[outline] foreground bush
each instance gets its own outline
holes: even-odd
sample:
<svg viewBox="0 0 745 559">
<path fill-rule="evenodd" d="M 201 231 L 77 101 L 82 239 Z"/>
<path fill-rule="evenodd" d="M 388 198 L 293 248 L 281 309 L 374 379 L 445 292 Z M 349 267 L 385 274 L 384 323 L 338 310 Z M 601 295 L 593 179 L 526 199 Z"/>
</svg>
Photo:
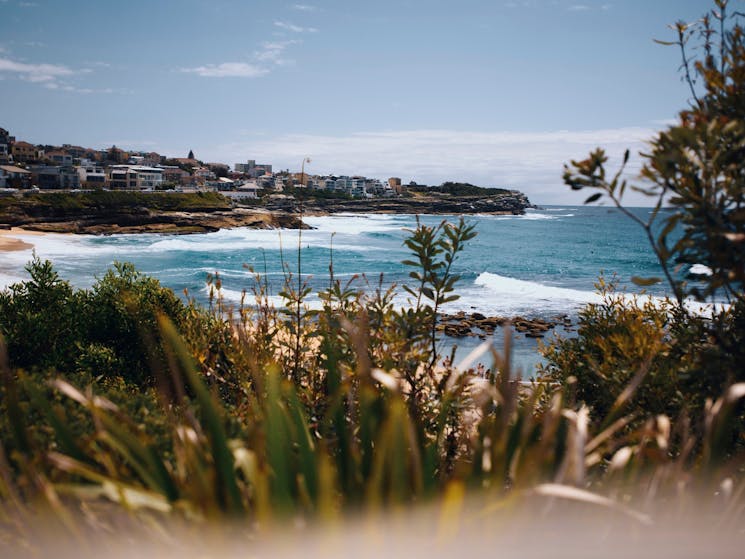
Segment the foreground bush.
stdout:
<svg viewBox="0 0 745 559">
<path fill-rule="evenodd" d="M 549 365 L 544 372 L 549 379 L 576 386 L 577 398 L 591 408 L 597 420 L 605 416 L 628 383 L 639 384 L 637 396 L 624 410 L 643 418 L 651 413 L 687 414 L 695 429 L 703 429 L 702 418 L 710 408 L 710 401 L 729 385 L 745 380 L 745 210 L 745 165 L 745 31 L 740 23 L 741 13 L 732 12 L 728 0 L 715 0 L 715 9 L 695 23 L 678 22 L 674 27 L 677 38 L 667 44 L 681 49 L 682 69 L 691 93 L 690 106 L 679 114 L 678 121 L 651 140 L 649 153 L 641 154 L 643 164 L 638 185 L 624 177 L 624 168 L 629 159 L 628 150 L 618 172 L 608 173 L 606 154 L 601 148 L 565 167 L 564 180 L 573 190 L 594 189 L 586 203 L 606 198 L 644 229 L 663 273 L 661 278 L 631 278 L 642 287 L 666 280 L 675 300 L 658 308 L 648 303 L 639 308 L 620 298 L 607 297 L 602 305 L 591 305 L 581 313 L 579 338 L 557 343 L 547 349 Z M 647 222 L 623 207 L 623 195 L 628 189 L 646 194 L 654 205 Z M 687 297 L 703 301 L 715 297 L 729 304 L 728 308 L 713 310 L 710 318 L 694 315 L 686 306 Z M 710 273 L 694 282 L 684 273 L 694 264 L 705 265 Z M 742 445 L 743 407 L 735 411 L 739 423 L 732 435 L 731 445 Z"/>
</svg>

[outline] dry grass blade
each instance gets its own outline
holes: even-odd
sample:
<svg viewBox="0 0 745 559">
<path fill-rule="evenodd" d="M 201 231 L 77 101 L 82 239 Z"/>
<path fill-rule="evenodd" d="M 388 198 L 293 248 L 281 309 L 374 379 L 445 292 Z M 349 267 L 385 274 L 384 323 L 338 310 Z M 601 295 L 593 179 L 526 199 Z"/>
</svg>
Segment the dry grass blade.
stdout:
<svg viewBox="0 0 745 559">
<path fill-rule="evenodd" d="M 632 509 L 612 499 L 575 487 L 559 484 L 543 484 L 528 492 L 537 495 L 574 501 L 602 507 L 618 511 L 644 525 L 653 525 L 652 519 L 648 515 Z"/>
</svg>

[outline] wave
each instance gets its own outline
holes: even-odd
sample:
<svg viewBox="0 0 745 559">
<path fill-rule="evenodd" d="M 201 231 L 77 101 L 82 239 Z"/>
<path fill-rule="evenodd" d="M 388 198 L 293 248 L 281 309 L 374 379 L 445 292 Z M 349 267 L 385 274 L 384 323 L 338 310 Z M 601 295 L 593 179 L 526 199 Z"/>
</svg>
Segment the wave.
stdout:
<svg viewBox="0 0 745 559">
<path fill-rule="evenodd" d="M 705 276 L 711 276 L 713 272 L 711 268 L 705 265 L 701 264 L 693 264 L 689 269 L 688 273 L 692 275 Z"/>
<path fill-rule="evenodd" d="M 537 221 L 552 221 L 567 217 L 573 217 L 576 215 L 572 213 L 562 214 L 551 214 L 551 215 L 535 212 L 528 212 L 521 215 L 504 215 L 482 214 L 476 214 L 477 217 L 482 218 L 489 219 L 493 221 L 510 221 L 514 220 Z"/>
<path fill-rule="evenodd" d="M 401 218 L 404 216 L 385 214 L 336 214 L 331 216 L 314 216 L 302 218 L 304 221 L 318 232 L 327 233 L 334 233 L 342 235 L 358 235 L 372 233 L 397 232 L 406 226 L 410 226 L 410 218 Z"/>
<path fill-rule="evenodd" d="M 224 304 L 230 305 L 233 304 L 237 306 L 242 302 L 247 306 L 250 307 L 255 305 L 255 299 L 252 291 L 240 291 L 223 287 L 220 289 L 214 289 L 213 295 L 222 298 Z M 322 301 L 315 296 L 311 296 L 305 301 L 305 306 L 312 310 L 320 310 L 324 307 Z M 274 308 L 279 309 L 285 307 L 286 300 L 277 295 L 267 297 L 268 301 Z M 206 285 L 203 289 L 205 296 L 209 296 L 211 287 Z"/>
<path fill-rule="evenodd" d="M 489 297 L 494 298 L 498 297 L 501 301 L 501 306 L 539 311 L 546 310 L 567 310 L 584 304 L 601 302 L 602 298 L 595 292 L 548 285 L 535 282 L 508 277 L 488 272 L 483 272 L 474 280 L 474 285 L 485 288 Z"/>
<path fill-rule="evenodd" d="M 474 281 L 474 285 L 486 289 L 487 293 L 480 293 L 480 307 L 486 309 L 490 307 L 500 309 L 505 314 L 511 312 L 531 312 L 537 314 L 543 314 L 547 312 L 572 312 L 587 304 L 598 304 L 603 302 L 603 297 L 595 291 L 583 290 L 553 286 L 531 281 L 517 279 L 483 271 Z M 727 309 L 729 305 L 722 303 L 705 303 L 688 299 L 683 302 L 689 312 L 702 316 L 709 316 Z M 616 296 L 641 305 L 651 302 L 658 307 L 668 304 L 670 300 L 666 298 L 644 294 L 617 293 Z M 469 293 L 470 297 L 465 298 L 464 302 L 479 302 L 479 293 Z M 499 298 L 490 302 L 488 297 Z"/>
</svg>

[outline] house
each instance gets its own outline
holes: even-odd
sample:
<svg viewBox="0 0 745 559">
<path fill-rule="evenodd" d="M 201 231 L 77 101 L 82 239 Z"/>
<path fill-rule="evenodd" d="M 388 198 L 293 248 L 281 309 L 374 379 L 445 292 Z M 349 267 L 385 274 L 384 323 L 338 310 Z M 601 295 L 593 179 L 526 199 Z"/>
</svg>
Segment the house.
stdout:
<svg viewBox="0 0 745 559">
<path fill-rule="evenodd" d="M 156 167 L 150 167 L 135 165 L 112 165 L 109 169 L 109 185 L 111 189 L 121 189 L 152 190 L 157 189 L 163 185 L 163 169 Z"/>
<path fill-rule="evenodd" d="M 80 178 L 76 170 L 70 166 L 65 167 L 49 165 L 38 165 L 30 168 L 33 184 L 42 189 L 80 189 Z"/>
<path fill-rule="evenodd" d="M 392 177 L 388 179 L 388 185 L 398 196 L 406 191 L 406 187 L 402 185 L 401 179 L 397 177 Z"/>
<path fill-rule="evenodd" d="M 219 177 L 216 182 L 217 182 L 217 190 L 221 191 L 225 191 L 234 190 L 236 187 L 236 182 L 228 178 L 223 177 Z"/>
<path fill-rule="evenodd" d="M 8 131 L 3 128 L 0 128 L 0 163 L 4 164 L 8 163 L 12 161 L 12 146 L 15 142 L 15 138 L 11 136 Z"/>
<path fill-rule="evenodd" d="M 30 171 L 15 166 L 5 165 L 0 165 L 0 188 L 15 188 L 17 189 L 30 187 L 31 173 Z"/>
<path fill-rule="evenodd" d="M 62 151 L 53 151 L 45 154 L 45 159 L 49 161 L 58 166 L 67 167 L 71 167 L 73 164 L 73 156 Z"/>
<path fill-rule="evenodd" d="M 236 190 L 224 192 L 224 195 L 232 199 L 237 200 L 244 198 L 254 199 L 258 197 L 259 185 L 254 181 L 248 181 L 248 182 L 238 185 Z"/>
<path fill-rule="evenodd" d="M 69 155 L 74 159 L 79 159 L 87 156 L 88 149 L 80 146 L 75 146 L 68 144 L 63 144 L 61 151 Z"/>
<path fill-rule="evenodd" d="M 166 166 L 164 165 L 160 167 L 163 169 L 163 181 L 166 183 L 182 186 L 190 184 L 192 179 L 191 175 L 186 171 L 176 166 Z"/>
<path fill-rule="evenodd" d="M 212 181 L 216 179 L 216 174 L 209 169 L 205 167 L 199 167 L 194 170 L 193 175 L 197 183 L 202 184 L 208 181 Z"/>
<path fill-rule="evenodd" d="M 89 160 L 83 159 L 79 167 L 76 168 L 80 179 L 81 186 L 85 188 L 103 188 L 106 186 L 108 177 L 103 167 L 97 165 Z"/>
<path fill-rule="evenodd" d="M 12 154 L 14 162 L 30 162 L 39 161 L 44 158 L 44 150 L 34 145 L 24 141 L 16 141 L 12 147 Z"/>
</svg>

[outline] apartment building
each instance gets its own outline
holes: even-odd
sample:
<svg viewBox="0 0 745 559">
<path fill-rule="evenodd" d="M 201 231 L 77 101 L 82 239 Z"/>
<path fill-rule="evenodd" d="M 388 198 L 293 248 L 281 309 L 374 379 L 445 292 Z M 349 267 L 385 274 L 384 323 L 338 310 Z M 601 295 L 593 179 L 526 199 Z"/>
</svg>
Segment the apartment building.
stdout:
<svg viewBox="0 0 745 559">
<path fill-rule="evenodd" d="M 109 168 L 109 188 L 114 189 L 153 190 L 159 188 L 163 183 L 163 169 L 161 168 L 133 165 L 114 165 Z"/>
<path fill-rule="evenodd" d="M 104 168 L 89 160 L 82 160 L 80 166 L 76 168 L 80 179 L 81 186 L 84 188 L 104 188 L 107 184 L 108 177 Z"/>
<path fill-rule="evenodd" d="M 234 166 L 235 171 L 243 174 L 251 178 L 257 178 L 267 174 L 272 174 L 273 165 L 267 164 L 259 164 L 257 165 L 255 160 L 247 160 L 247 163 L 236 163 Z"/>
<path fill-rule="evenodd" d="M 70 166 L 65 167 L 46 165 L 38 165 L 30 168 L 33 184 L 37 186 L 41 189 L 80 189 L 80 178 L 76 170 Z"/>
<path fill-rule="evenodd" d="M 12 154 L 14 162 L 26 162 L 39 161 L 45 158 L 44 150 L 30 143 L 23 141 L 16 141 L 12 147 Z"/>
</svg>

